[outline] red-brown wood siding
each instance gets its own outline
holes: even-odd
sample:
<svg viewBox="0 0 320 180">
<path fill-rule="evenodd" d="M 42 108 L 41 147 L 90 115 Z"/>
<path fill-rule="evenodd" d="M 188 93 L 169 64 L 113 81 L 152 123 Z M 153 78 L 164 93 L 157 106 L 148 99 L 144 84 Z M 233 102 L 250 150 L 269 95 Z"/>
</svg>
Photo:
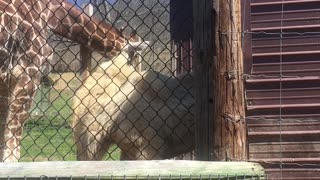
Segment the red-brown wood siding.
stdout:
<svg viewBox="0 0 320 180">
<path fill-rule="evenodd" d="M 250 160 L 261 162 L 266 166 L 270 178 L 280 179 L 281 175 L 285 178 L 308 179 L 320 176 L 320 0 L 244 0 L 244 29 L 245 33 L 244 40 L 244 54 L 246 81 L 246 101 Z"/>
</svg>

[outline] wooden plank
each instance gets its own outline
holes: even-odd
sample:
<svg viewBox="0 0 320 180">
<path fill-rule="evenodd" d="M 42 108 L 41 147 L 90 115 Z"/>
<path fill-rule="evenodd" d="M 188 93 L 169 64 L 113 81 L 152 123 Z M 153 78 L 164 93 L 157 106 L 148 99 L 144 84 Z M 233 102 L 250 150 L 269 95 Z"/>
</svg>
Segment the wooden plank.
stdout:
<svg viewBox="0 0 320 180">
<path fill-rule="evenodd" d="M 266 172 L 268 179 L 279 179 L 279 177 L 283 177 L 283 179 L 297 180 L 306 179 L 310 180 L 313 179 L 318 180 L 320 176 L 320 169 L 319 167 L 309 168 L 296 167 L 294 168 L 280 168 L 282 169 L 276 168 L 271 168 L 266 169 Z"/>
<path fill-rule="evenodd" d="M 317 142 L 280 142 L 254 143 L 250 143 L 249 148 L 250 156 L 250 160 L 253 159 L 258 159 L 279 158 L 293 158 L 291 159 L 300 158 L 316 158 L 320 157 L 320 143 L 319 141 Z"/>
<path fill-rule="evenodd" d="M 35 162 L 5 163 L 0 163 L 0 179 L 9 177 L 12 178 L 23 178 L 56 177 L 61 178 L 66 177 L 79 178 L 84 177 L 88 178 L 99 177 L 103 179 L 111 178 L 111 176 L 115 179 L 135 179 L 139 176 L 139 179 L 148 179 L 152 178 L 159 179 L 159 178 L 164 179 L 171 177 L 171 179 L 179 179 L 182 177 L 192 177 L 192 179 L 200 179 L 200 175 L 202 179 L 213 179 L 219 177 L 221 178 L 226 177 L 242 177 L 244 176 L 249 177 L 264 176 L 264 170 L 258 163 L 240 162 L 215 162 L 193 161 L 183 161 L 164 160 L 160 161 L 102 161 L 78 162 Z"/>
<path fill-rule="evenodd" d="M 80 76 L 82 81 L 86 79 L 90 74 L 92 68 L 91 65 L 92 50 L 91 50 L 87 47 L 83 45 L 81 45 L 80 48 L 81 67 L 80 72 Z"/>
<path fill-rule="evenodd" d="M 193 1 L 193 49 L 194 47 L 193 56 L 194 59 L 193 63 L 193 67 L 195 80 L 194 84 L 195 108 L 195 117 L 196 127 L 195 140 L 196 138 L 195 147 L 195 155 L 196 159 L 201 160 L 212 160 L 213 144 L 213 115 L 212 106 L 213 102 L 212 83 L 212 78 L 213 48 L 214 37 L 213 32 L 213 5 L 212 0 L 202 0 L 200 1 Z"/>
<path fill-rule="evenodd" d="M 251 10 L 250 1 L 241 1 L 242 5 L 242 24 L 243 32 L 246 32 L 243 34 L 243 38 L 242 42 L 243 46 L 243 51 L 244 69 L 244 73 L 246 74 L 250 74 L 251 72 L 253 62 L 252 53 L 252 34 L 247 32 L 251 32 Z"/>
<path fill-rule="evenodd" d="M 296 4 L 301 3 L 320 2 L 317 0 L 294 0 L 280 1 L 276 0 L 269 2 L 262 2 L 259 0 L 260 1 L 261 2 L 253 2 L 252 1 L 251 6 L 258 6 L 273 5 L 291 4 L 298 3 Z M 258 1 L 258 0 L 255 0 L 257 1 Z"/>
</svg>

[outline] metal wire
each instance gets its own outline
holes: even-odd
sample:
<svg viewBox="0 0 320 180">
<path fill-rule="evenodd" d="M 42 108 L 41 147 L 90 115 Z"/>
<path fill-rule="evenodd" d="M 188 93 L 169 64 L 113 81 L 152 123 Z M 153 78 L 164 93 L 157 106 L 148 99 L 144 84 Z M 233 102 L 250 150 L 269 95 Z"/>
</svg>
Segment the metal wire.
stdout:
<svg viewBox="0 0 320 180">
<path fill-rule="evenodd" d="M 183 128 L 187 129 L 194 124 L 184 121 L 188 115 L 179 116 L 178 111 L 185 110 L 193 107 L 186 104 L 186 98 L 192 98 L 192 89 L 184 84 L 184 79 L 177 79 L 181 72 L 186 73 L 191 72 L 192 64 L 192 58 L 191 33 L 186 35 L 189 39 L 171 39 L 171 35 L 176 36 L 188 31 L 185 24 L 189 22 L 190 17 L 181 18 L 178 13 L 172 13 L 175 17 L 170 19 L 170 4 L 166 2 L 155 1 L 151 2 L 141 1 L 121 1 L 125 7 L 111 6 L 110 21 L 116 27 L 124 25 L 126 31 L 130 29 L 137 29 L 139 35 L 145 40 L 152 40 L 145 53 L 138 55 L 147 61 L 140 61 L 142 68 L 138 75 L 143 77 L 145 70 L 150 73 L 153 69 L 160 72 L 154 79 L 147 82 L 149 87 L 155 84 L 160 84 L 155 93 L 166 92 L 166 99 L 157 99 L 157 106 L 151 106 L 156 103 L 156 99 L 149 99 L 142 94 L 154 89 L 144 89 L 144 92 L 139 92 L 135 89 L 128 93 L 122 85 L 114 87 L 118 93 L 127 93 L 126 102 L 119 103 L 119 110 L 113 114 L 103 113 L 101 107 L 101 114 L 94 114 L 93 109 L 99 106 L 117 104 L 116 94 L 110 98 L 109 104 L 100 101 L 106 88 L 102 84 L 106 81 L 104 74 L 85 81 L 93 80 L 99 83 L 91 87 L 83 88 L 90 93 L 82 97 L 74 92 L 82 87 L 84 82 L 76 75 L 70 75 L 79 70 L 80 62 L 79 49 L 69 52 L 71 48 L 77 48 L 75 43 L 52 35 L 48 41 L 53 44 L 55 54 L 58 58 L 57 62 L 51 62 L 51 66 L 58 67 L 53 75 L 57 82 L 50 90 L 51 94 L 47 94 L 42 98 L 51 102 L 50 107 L 44 107 L 45 112 L 38 117 L 29 117 L 30 121 L 25 125 L 25 132 L 22 142 L 22 161 L 55 160 L 76 160 L 76 147 L 72 138 L 72 127 L 71 123 L 73 98 L 81 98 L 86 100 L 76 108 L 87 104 L 86 111 L 82 116 L 87 116 L 91 119 L 98 119 L 103 115 L 110 117 L 110 121 L 117 121 L 117 115 L 123 119 L 112 128 L 103 127 L 95 132 L 89 132 L 91 140 L 87 145 L 95 144 L 100 147 L 106 145 L 97 138 L 108 131 L 112 132 L 109 136 L 114 136 L 117 127 L 121 134 L 127 134 L 141 127 L 141 134 L 146 131 L 150 131 L 151 137 L 140 136 L 133 138 L 131 143 L 135 145 L 146 139 L 149 144 L 140 148 L 142 152 L 151 149 L 156 153 L 165 148 L 165 144 L 153 144 L 157 136 L 164 136 L 160 132 L 164 129 L 169 132 L 170 137 L 174 137 L 187 146 L 184 135 L 190 133 L 190 129 L 181 135 L 177 131 Z M 242 17 L 244 25 L 241 32 L 215 32 L 227 35 L 241 33 L 243 41 L 249 36 L 279 36 L 279 72 L 251 74 L 241 72 L 235 68 L 229 72 L 224 72 L 223 75 L 231 76 L 241 76 L 247 81 L 258 79 L 279 79 L 279 114 L 273 116 L 258 115 L 233 119 L 227 113 L 223 118 L 235 124 L 244 120 L 249 121 L 263 121 L 267 123 L 274 121 L 278 121 L 279 131 L 280 161 L 276 162 L 260 161 L 266 164 L 279 165 L 282 177 L 282 171 L 285 165 L 310 166 L 318 166 L 317 164 L 307 163 L 290 163 L 283 161 L 284 151 L 283 130 L 288 122 L 307 123 L 320 122 L 316 117 L 287 117 L 283 111 L 284 88 L 283 81 L 290 78 L 305 78 L 311 76 L 305 75 L 288 75 L 284 70 L 284 40 L 286 36 L 297 36 L 320 35 L 320 31 L 288 32 L 284 31 L 285 1 L 282 0 L 281 11 L 280 32 L 262 31 L 248 31 L 244 29 L 247 22 L 246 16 Z M 145 113 L 150 112 L 151 119 L 158 115 L 159 127 L 154 121 L 138 124 L 133 120 L 129 122 L 131 127 L 121 127 L 134 111 L 139 111 L 135 114 L 139 119 L 148 118 Z M 115 146 L 105 155 L 104 159 L 117 159 L 121 157 L 119 149 Z M 127 65 L 118 65 L 116 76 L 122 76 L 128 80 L 136 74 L 121 72 Z M 96 60 L 94 67 L 98 71 L 102 62 L 108 60 L 100 55 L 93 55 L 92 59 Z M 133 93 L 137 94 L 139 101 L 150 101 L 148 107 L 141 108 L 135 99 L 130 99 Z M 107 126 L 107 122 L 91 122 L 85 125 L 87 130 L 94 126 Z M 171 115 L 179 119 L 179 123 L 168 124 L 166 121 Z M 177 28 L 178 32 L 170 32 L 174 25 L 171 21 L 183 21 Z M 35 100 L 31 111 L 42 108 L 39 99 Z M 129 135 L 125 135 L 117 144 L 125 143 Z M 136 84 L 130 82 L 125 86 L 135 86 L 146 79 L 142 79 Z M 147 155 L 141 152 L 137 158 L 146 158 Z M 131 106 L 130 110 L 126 111 L 122 110 L 123 106 Z M 162 102 L 174 103 L 179 102 L 175 105 L 167 106 Z M 179 85 L 169 84 L 176 80 L 179 81 Z M 97 93 L 90 91 L 95 88 L 101 91 Z M 96 150 L 90 150 L 88 154 L 94 154 Z M 164 109 L 170 109 L 165 113 L 161 114 Z M 128 149 L 134 149 L 136 146 L 129 146 Z M 97 99 L 85 99 L 93 96 Z M 313 75 L 314 78 L 320 78 L 320 76 Z M 70 77 L 65 77 L 68 71 Z M 82 138 L 80 142 L 86 143 Z M 5 121 L 0 123 L 5 126 Z M 244 11 L 250 11 L 246 7 Z M 155 81 L 162 77 L 161 81 Z M 117 82 L 111 79 L 112 83 Z M 174 67 L 174 62 L 178 67 Z"/>
<path fill-rule="evenodd" d="M 281 17 L 280 34 L 281 32 L 280 37 L 279 47 L 280 53 L 280 68 L 279 66 L 280 74 L 280 78 L 279 99 L 280 103 L 279 112 L 280 117 L 279 126 L 280 130 L 279 128 L 280 134 L 279 138 L 280 144 L 280 178 L 283 179 L 283 173 L 282 169 L 283 169 L 282 163 L 283 165 L 282 158 L 282 75 L 283 77 L 282 70 L 282 66 L 283 58 L 282 54 L 283 48 L 282 50 L 283 40 L 283 27 L 284 9 L 284 1 L 282 0 L 281 11 Z"/>
</svg>

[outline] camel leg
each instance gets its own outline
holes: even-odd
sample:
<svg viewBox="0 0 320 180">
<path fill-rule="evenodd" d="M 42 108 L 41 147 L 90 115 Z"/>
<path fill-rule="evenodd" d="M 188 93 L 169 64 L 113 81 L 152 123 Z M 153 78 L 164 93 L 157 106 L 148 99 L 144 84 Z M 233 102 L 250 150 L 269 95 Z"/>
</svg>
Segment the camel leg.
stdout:
<svg viewBox="0 0 320 180">
<path fill-rule="evenodd" d="M 73 130 L 74 132 L 75 137 L 75 141 L 77 148 L 77 160 L 83 160 L 81 161 L 92 160 L 102 160 L 104 156 L 110 147 L 113 143 L 108 137 L 108 135 L 104 132 L 95 133 L 95 132 L 87 130 L 88 131 L 79 131 L 79 130 L 84 128 L 79 126 L 85 126 L 84 124 L 80 123 L 78 124 L 77 124 Z"/>
</svg>

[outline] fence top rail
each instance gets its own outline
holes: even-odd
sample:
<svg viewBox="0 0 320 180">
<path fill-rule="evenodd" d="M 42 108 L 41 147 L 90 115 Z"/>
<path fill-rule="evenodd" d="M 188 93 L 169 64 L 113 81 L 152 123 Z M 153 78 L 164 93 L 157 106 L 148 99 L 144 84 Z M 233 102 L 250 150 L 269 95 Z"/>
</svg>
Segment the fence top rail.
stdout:
<svg viewBox="0 0 320 180">
<path fill-rule="evenodd" d="M 242 176 L 251 177 L 260 177 L 264 176 L 264 169 L 258 163 L 244 162 L 213 162 L 177 160 L 163 160 L 159 161 L 83 161 L 74 162 L 72 161 L 58 162 L 31 162 L 9 163 L 0 163 L 0 178 L 21 178 L 25 177 L 29 178 L 50 177 L 70 177 L 77 178 L 82 177 L 119 179 L 137 179 L 138 176 L 140 180 L 144 176 L 147 180 L 151 177 L 164 179 L 166 177 L 170 179 L 178 179 L 192 177 L 192 179 L 211 179 L 217 177 L 217 178 Z"/>
</svg>

